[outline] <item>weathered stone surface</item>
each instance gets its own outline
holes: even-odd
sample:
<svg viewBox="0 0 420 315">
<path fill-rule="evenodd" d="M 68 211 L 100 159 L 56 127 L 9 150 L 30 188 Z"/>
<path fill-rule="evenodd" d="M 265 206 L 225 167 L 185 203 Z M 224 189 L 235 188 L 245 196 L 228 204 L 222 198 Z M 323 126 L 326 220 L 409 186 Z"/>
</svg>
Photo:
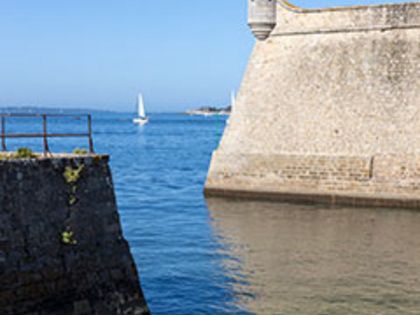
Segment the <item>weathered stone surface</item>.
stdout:
<svg viewBox="0 0 420 315">
<path fill-rule="evenodd" d="M 220 145 L 213 157 L 206 185 L 206 194 L 227 195 L 236 193 L 255 195 L 267 193 L 280 196 L 292 195 L 297 198 L 301 195 L 338 196 L 371 200 L 387 199 L 407 201 L 407 206 L 413 206 L 413 200 L 420 200 L 420 3 L 357 7 L 317 10 L 306 10 L 294 7 L 284 1 L 277 1 L 277 24 L 268 39 L 256 43 L 231 117 Z"/>
<path fill-rule="evenodd" d="M 115 199 L 111 175 L 106 155 L 92 157 L 64 157 L 24 160 L 0 161 L 0 315 L 51 315 L 55 314 L 71 315 L 149 314 L 140 286 L 136 268 L 127 243 L 122 234 Z M 66 169 L 80 170 L 80 175 L 71 181 L 63 175 Z M 66 242 L 63 232 L 72 233 Z"/>
</svg>

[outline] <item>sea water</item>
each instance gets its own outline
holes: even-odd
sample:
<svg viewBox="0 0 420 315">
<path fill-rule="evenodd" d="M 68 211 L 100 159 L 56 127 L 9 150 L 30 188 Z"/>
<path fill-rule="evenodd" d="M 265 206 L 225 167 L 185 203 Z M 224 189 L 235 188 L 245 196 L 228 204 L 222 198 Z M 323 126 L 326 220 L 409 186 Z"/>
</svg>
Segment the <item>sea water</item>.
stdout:
<svg viewBox="0 0 420 315">
<path fill-rule="evenodd" d="M 141 277 L 142 286 L 152 314 L 244 314 L 325 315 L 420 314 L 420 212 L 399 209 L 355 209 L 343 207 L 305 206 L 278 203 L 244 202 L 220 199 L 205 200 L 202 192 L 212 152 L 217 146 L 226 123 L 226 117 L 194 117 L 178 114 L 154 114 L 148 125 L 142 127 L 132 124 L 132 114 L 93 113 L 94 142 L 96 152 L 111 154 L 111 164 L 119 209 L 125 236 L 129 242 Z M 48 127 L 51 132 L 84 132 L 85 120 L 57 119 L 50 120 Z M 42 126 L 38 118 L 8 121 L 8 131 L 42 131 Z M 49 144 L 54 152 L 69 151 L 76 147 L 87 147 L 85 139 L 52 139 Z M 43 142 L 39 140 L 8 140 L 11 150 L 24 145 L 40 150 Z"/>
</svg>

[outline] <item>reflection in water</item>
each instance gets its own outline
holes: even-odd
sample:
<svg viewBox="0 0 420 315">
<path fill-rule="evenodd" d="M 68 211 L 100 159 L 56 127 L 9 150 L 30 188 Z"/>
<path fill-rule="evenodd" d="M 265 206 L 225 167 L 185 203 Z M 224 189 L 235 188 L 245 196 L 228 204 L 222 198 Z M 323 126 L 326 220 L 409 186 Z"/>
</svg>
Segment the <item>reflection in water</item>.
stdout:
<svg viewBox="0 0 420 315">
<path fill-rule="evenodd" d="M 401 210 L 334 208 L 245 201 L 230 201 L 222 199 L 207 199 L 212 221 L 212 225 L 225 250 L 225 268 L 234 280 L 233 289 L 236 293 L 238 306 L 257 314 L 313 315 L 317 314 L 334 315 L 364 314 L 371 315 L 420 314 L 420 212 Z"/>
</svg>

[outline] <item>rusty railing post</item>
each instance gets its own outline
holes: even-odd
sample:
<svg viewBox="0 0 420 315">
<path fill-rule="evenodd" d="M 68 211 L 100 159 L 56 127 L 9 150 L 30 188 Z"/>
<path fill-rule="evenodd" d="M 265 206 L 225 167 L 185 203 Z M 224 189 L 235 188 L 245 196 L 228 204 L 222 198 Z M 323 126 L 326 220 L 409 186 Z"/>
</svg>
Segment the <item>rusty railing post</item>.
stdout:
<svg viewBox="0 0 420 315">
<path fill-rule="evenodd" d="M 47 115 L 45 114 L 42 115 L 43 123 L 43 138 L 44 150 L 44 154 L 46 157 L 49 152 L 48 140 L 47 129 Z"/>
<path fill-rule="evenodd" d="M 87 117 L 88 121 L 88 130 L 89 146 L 89 151 L 90 153 L 94 153 L 93 141 L 92 136 L 92 121 L 91 116 L 89 113 Z"/>
<path fill-rule="evenodd" d="M 5 126 L 5 118 L 3 115 L 1 118 L 1 130 L 2 146 L 2 150 L 3 152 L 7 151 L 6 143 Z"/>
<path fill-rule="evenodd" d="M 1 147 L 0 151 L 7 151 L 6 140 L 9 138 L 13 139 L 26 138 L 43 138 L 43 152 L 44 156 L 52 155 L 49 147 L 48 138 L 87 137 L 89 142 L 89 153 L 93 154 L 94 152 L 93 136 L 92 125 L 92 118 L 91 114 L 81 115 L 59 115 L 37 114 L 0 114 L 0 135 Z M 56 132 L 48 133 L 47 122 L 48 116 L 53 117 L 76 117 L 77 121 L 85 117 L 87 118 L 87 127 L 88 131 L 71 133 L 64 133 Z M 7 134 L 6 129 L 6 123 L 7 117 L 33 117 L 37 119 L 42 118 L 43 129 L 42 132 L 28 133 L 22 133 L 16 132 Z"/>
</svg>

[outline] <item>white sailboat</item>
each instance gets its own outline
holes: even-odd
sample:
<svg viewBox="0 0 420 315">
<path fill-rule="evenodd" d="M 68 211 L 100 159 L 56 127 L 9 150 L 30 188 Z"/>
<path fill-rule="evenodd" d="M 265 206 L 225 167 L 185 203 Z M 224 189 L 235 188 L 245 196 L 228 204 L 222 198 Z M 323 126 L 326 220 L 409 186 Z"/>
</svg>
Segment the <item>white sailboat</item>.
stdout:
<svg viewBox="0 0 420 315">
<path fill-rule="evenodd" d="M 231 93 L 230 110 L 230 112 L 226 113 L 230 116 L 229 117 L 227 120 L 227 123 L 229 126 L 230 122 L 231 115 L 233 111 L 236 106 L 236 95 L 235 90 L 232 90 Z"/>
<path fill-rule="evenodd" d="M 234 90 L 232 90 L 231 93 L 231 102 L 230 107 L 231 105 L 231 112 L 235 106 L 236 102 L 236 94 Z"/>
<path fill-rule="evenodd" d="M 138 108 L 138 117 L 134 118 L 133 121 L 136 124 L 143 125 L 147 124 L 149 120 L 147 116 L 146 117 L 144 102 L 143 96 L 144 95 L 140 94 L 138 96 L 137 110 Z"/>
</svg>

